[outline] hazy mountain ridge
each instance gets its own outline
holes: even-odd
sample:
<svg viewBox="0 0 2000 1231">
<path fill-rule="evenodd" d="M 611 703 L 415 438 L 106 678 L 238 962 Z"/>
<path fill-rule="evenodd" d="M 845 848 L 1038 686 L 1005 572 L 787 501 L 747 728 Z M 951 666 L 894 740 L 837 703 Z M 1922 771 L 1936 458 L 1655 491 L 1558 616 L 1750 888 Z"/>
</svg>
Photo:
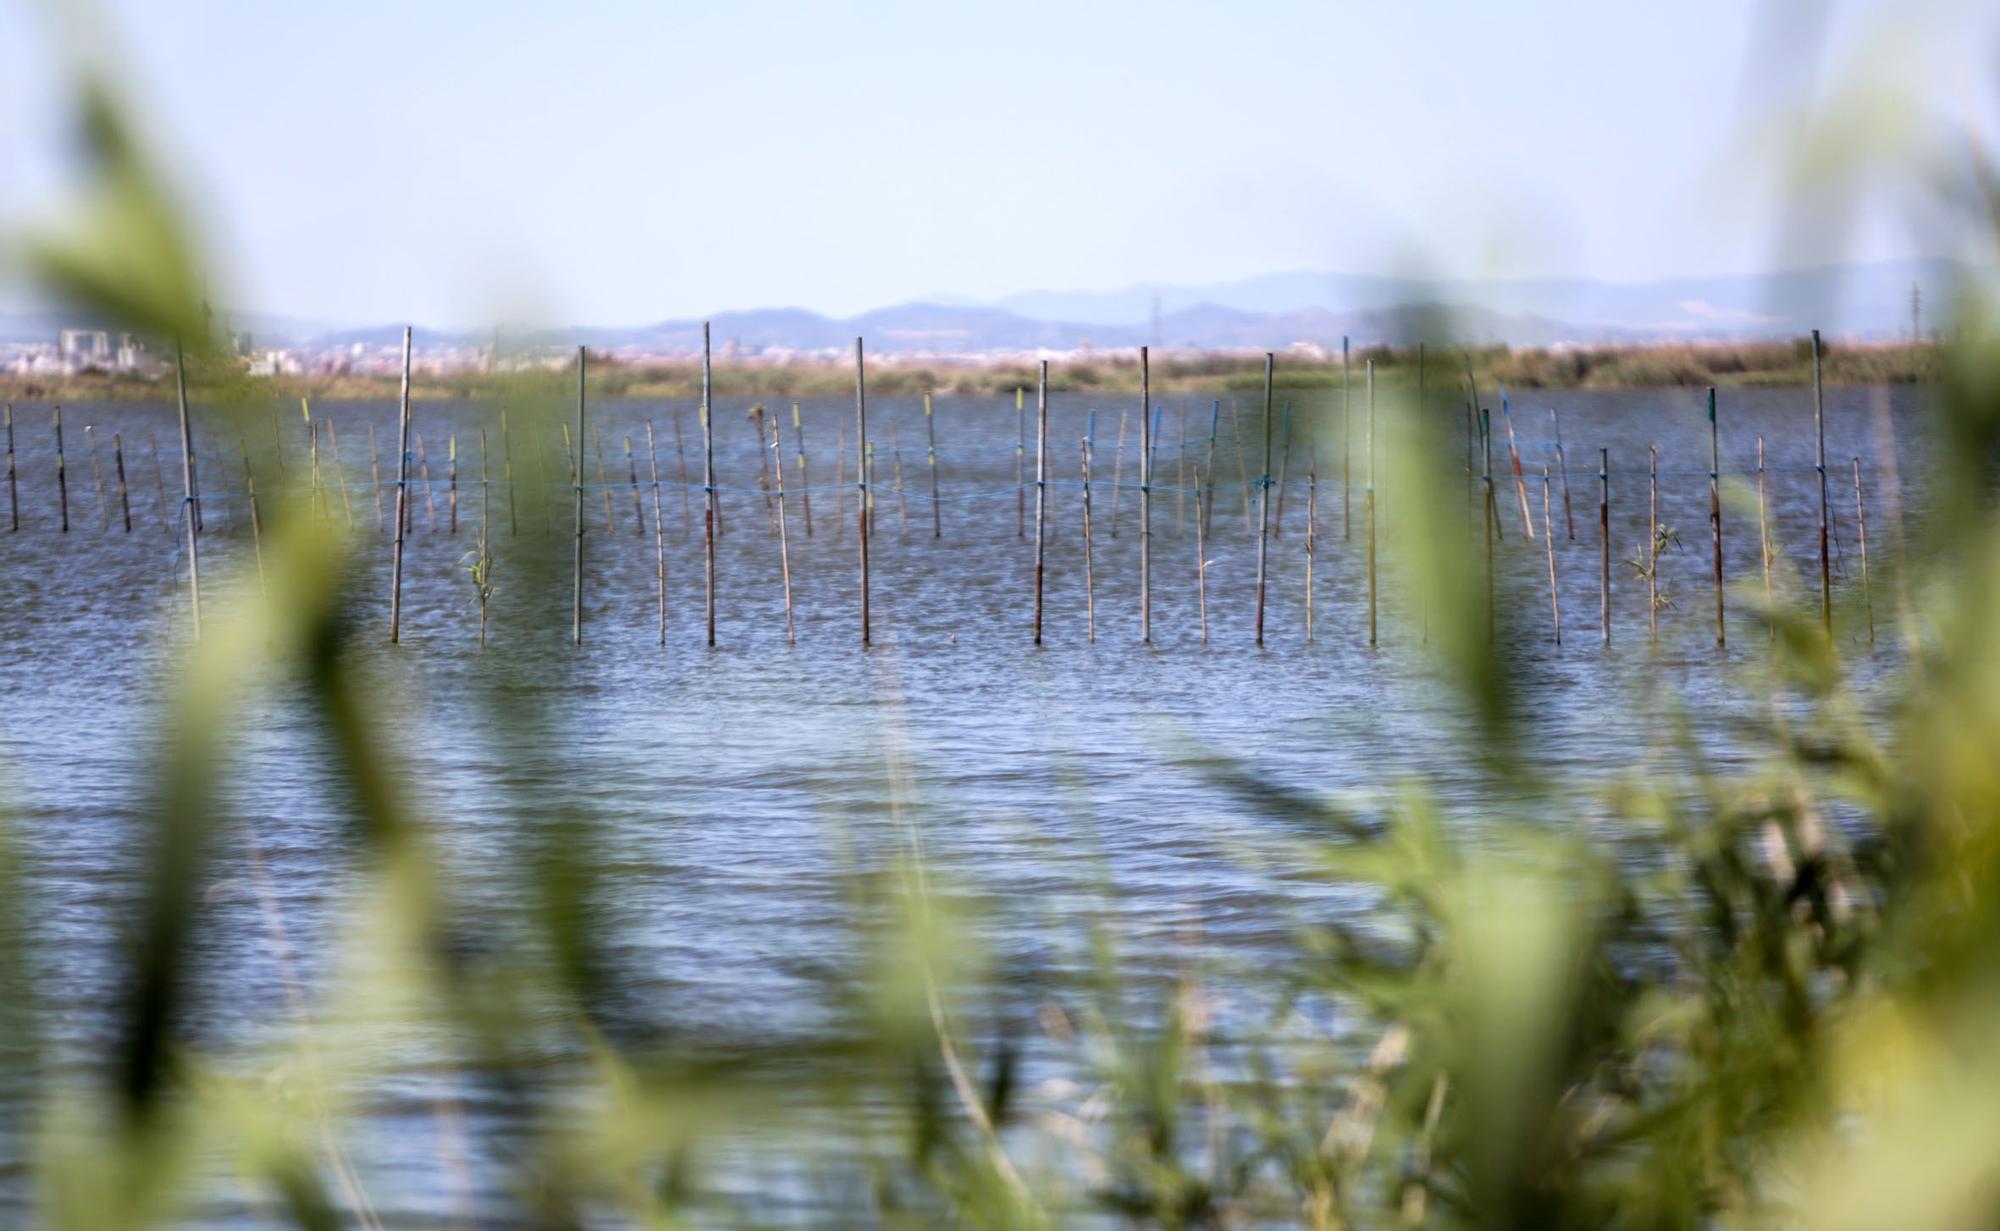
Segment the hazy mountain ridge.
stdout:
<svg viewBox="0 0 2000 1231">
<path fill-rule="evenodd" d="M 1570 278 L 1473 281 L 1285 272 L 1208 285 L 1145 284 L 1113 291 L 1027 292 L 984 304 L 953 298 L 896 304 L 843 318 L 795 307 L 723 312 L 709 318 L 713 343 L 721 353 L 845 351 L 861 335 L 873 353 L 958 355 L 1003 352 L 1118 350 L 1154 342 L 1171 349 L 1280 349 L 1302 344 L 1337 350 L 1344 336 L 1358 345 L 1397 341 L 1504 343 L 1519 346 L 1793 337 L 1817 327 L 1832 336 L 1903 337 L 1910 329 L 1910 288 L 1921 288 L 1926 331 L 1953 284 L 1971 267 L 1941 258 L 1787 271 L 1766 276 L 1700 276 L 1636 283 Z M 586 326 L 503 332 L 508 343 L 693 354 L 700 346 L 701 320 L 677 319 L 632 326 Z M 396 345 L 401 324 L 348 327 L 272 313 L 235 313 L 228 320 L 258 347 L 367 348 Z M 0 314 L 0 342 L 53 342 L 61 328 L 91 325 L 76 314 L 41 310 Z M 435 330 L 417 327 L 420 347 L 478 347 L 492 342 L 493 330 Z"/>
</svg>

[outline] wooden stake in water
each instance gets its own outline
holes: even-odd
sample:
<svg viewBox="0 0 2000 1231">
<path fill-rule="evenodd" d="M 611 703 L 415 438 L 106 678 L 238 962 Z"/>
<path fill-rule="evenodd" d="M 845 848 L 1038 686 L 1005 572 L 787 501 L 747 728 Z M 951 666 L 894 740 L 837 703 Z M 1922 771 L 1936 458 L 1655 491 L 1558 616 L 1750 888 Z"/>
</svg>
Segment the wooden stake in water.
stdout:
<svg viewBox="0 0 2000 1231">
<path fill-rule="evenodd" d="M 939 481 L 932 395 L 928 392 L 922 397 L 927 435 L 927 469 L 929 480 L 933 520 L 934 539 L 941 539 L 941 506 L 939 498 Z"/>
<path fill-rule="evenodd" d="M 1025 538 L 1025 520 L 1026 516 L 1025 497 L 1025 412 L 1024 389 L 1017 386 L 1016 393 L 1017 426 L 1016 475 L 1017 499 L 1017 538 Z"/>
<path fill-rule="evenodd" d="M 1342 470 L 1343 514 L 1343 541 L 1351 541 L 1351 375 L 1349 338 L 1342 336 L 1342 406 L 1343 416 Z"/>
<path fill-rule="evenodd" d="M 383 514 L 381 484 L 377 440 L 374 426 L 372 420 L 368 425 L 368 432 L 370 448 L 371 483 L 374 495 L 374 505 L 378 531 L 382 529 Z"/>
<path fill-rule="evenodd" d="M 486 429 L 482 426 L 479 430 L 480 454 L 480 525 L 474 582 L 478 604 L 478 644 L 481 649 L 485 648 L 489 601 L 491 596 L 492 559 L 490 549 L 490 477 L 488 459 L 488 443 Z"/>
<path fill-rule="evenodd" d="M 85 429 L 87 448 L 96 497 L 100 507 L 100 530 L 108 529 L 108 506 L 99 459 L 95 445 L 94 429 L 93 425 L 86 424 Z"/>
<path fill-rule="evenodd" d="M 415 430 L 414 435 L 418 472 L 424 495 L 427 515 L 427 532 L 434 534 L 436 521 L 435 494 L 428 465 L 426 448 L 421 430 Z"/>
<path fill-rule="evenodd" d="M 836 422 L 836 473 L 835 478 L 836 500 L 836 538 L 844 532 L 845 520 L 845 440 L 844 419 Z"/>
<path fill-rule="evenodd" d="M 585 527 L 582 452 L 585 431 L 587 368 L 587 349 L 580 345 L 577 349 L 576 420 L 574 442 L 571 451 L 571 483 L 573 494 L 574 532 L 572 610 L 572 645 L 581 646 L 583 627 L 583 570 Z"/>
<path fill-rule="evenodd" d="M 1825 435 L 1821 362 L 1823 350 L 1819 330 L 1813 330 L 1811 336 L 1813 368 L 1813 388 L 1815 439 L 1815 466 L 1818 480 L 1819 514 L 1818 531 L 1823 630 L 1828 637 L 1832 637 L 1831 586 L 1829 543 L 1829 492 L 1825 452 Z"/>
<path fill-rule="evenodd" d="M 1202 469 L 1196 466 L 1194 497 L 1196 506 L 1197 570 L 1198 615 L 1201 644 L 1206 646 L 1208 642 L 1208 629 L 1205 576 L 1208 562 L 1205 551 L 1204 487 Z"/>
<path fill-rule="evenodd" d="M 1254 531 L 1253 505 L 1250 495 L 1252 485 L 1248 479 L 1244 448 L 1244 436 L 1235 398 L 1230 398 L 1230 407 L 1232 422 L 1232 431 L 1239 474 L 1239 485 L 1246 534 Z"/>
<path fill-rule="evenodd" d="M 1713 573 L 1716 628 L 1716 643 L 1719 648 L 1726 646 L 1722 517 L 1719 490 L 1719 435 L 1715 389 L 1711 386 L 1708 390 L 1708 421 L 1710 429 L 1711 463 L 1709 472 L 1711 503 L 1710 517 L 1713 554 Z"/>
<path fill-rule="evenodd" d="M 1503 384 L 1501 391 L 1503 422 L 1508 438 L 1508 451 L 1516 485 L 1524 533 L 1531 542 L 1535 537 L 1523 467 L 1516 445 L 1516 438 L 1512 424 L 1508 392 Z"/>
<path fill-rule="evenodd" d="M 1647 573 L 1649 610 L 1649 635 L 1657 640 L 1657 618 L 1659 606 L 1658 589 L 1658 568 L 1663 549 L 1658 511 L 1658 489 L 1657 444 L 1649 444 L 1649 542 L 1646 549 L 1649 556 Z"/>
<path fill-rule="evenodd" d="M 1476 467 L 1475 462 L 1476 412 L 1472 401 L 1469 397 L 1464 406 L 1465 420 L 1465 458 L 1464 462 L 1467 530 L 1469 534 L 1473 518 Z"/>
<path fill-rule="evenodd" d="M 594 422 L 591 431 L 591 438 L 595 461 L 597 484 L 602 497 L 604 509 L 604 529 L 608 536 L 614 530 L 614 510 L 602 450 L 601 433 Z"/>
<path fill-rule="evenodd" d="M 390 623 L 390 642 L 399 642 L 400 624 L 400 593 L 407 518 L 410 426 L 411 417 L 410 386 L 411 327 L 406 326 L 403 339 L 401 385 L 399 399 L 399 437 L 395 509 L 395 529 L 392 551 L 392 577 Z"/>
<path fill-rule="evenodd" d="M 645 421 L 655 525 L 656 549 L 656 571 L 658 587 L 658 639 L 661 646 L 666 645 L 667 600 L 663 518 L 657 452 L 653 420 L 649 418 Z"/>
<path fill-rule="evenodd" d="M 1201 485 L 1204 471 L 1206 475 L 1207 487 L 1203 489 L 1206 496 L 1206 503 L 1201 505 L 1203 515 L 1212 517 L 1214 498 L 1214 456 L 1219 432 L 1220 400 L 1213 400 L 1211 406 L 1211 425 L 1204 464 L 1197 467 L 1197 487 Z M 1206 523 L 1203 527 L 1204 535 L 1211 527 Z"/>
<path fill-rule="evenodd" d="M 1304 607 L 1305 611 L 1305 641 L 1308 646 L 1314 643 L 1314 576 L 1316 545 L 1317 495 L 1315 466 L 1308 476 L 1308 525 L 1304 541 L 1305 577 Z"/>
<path fill-rule="evenodd" d="M 1184 534 L 1184 507 L 1186 491 L 1187 415 L 1187 405 L 1184 399 L 1179 407 L 1179 446 L 1176 457 L 1175 514 L 1176 538 Z"/>
<path fill-rule="evenodd" d="M 872 643 L 870 620 L 870 573 L 868 543 L 869 535 L 869 492 L 863 452 L 868 438 L 866 430 L 865 371 L 862 339 L 857 337 L 855 344 L 857 441 L 857 477 L 859 481 L 857 495 L 859 544 L 860 620 L 861 643 L 865 648 Z"/>
<path fill-rule="evenodd" d="M 1490 428 L 1490 411 L 1482 406 L 1479 410 L 1482 457 L 1482 508 L 1485 555 L 1485 604 L 1489 641 L 1493 641 L 1497 633 L 1497 617 L 1495 563 L 1495 546 L 1499 525 L 1492 472 L 1492 438 Z"/>
<path fill-rule="evenodd" d="M 788 645 L 795 645 L 795 636 L 789 560 L 788 527 L 783 484 L 784 462 L 780 426 L 777 416 L 773 415 L 771 425 L 772 470 L 775 478 L 782 581 Z"/>
<path fill-rule="evenodd" d="M 511 442 L 506 407 L 500 409 L 499 420 L 503 449 L 503 482 L 507 488 L 508 506 L 510 525 L 510 537 L 518 536 L 517 499 L 511 460 Z"/>
<path fill-rule="evenodd" d="M 759 460 L 759 479 L 760 489 L 765 497 L 765 505 L 771 531 L 776 534 L 775 510 L 772 506 L 772 487 L 770 475 L 770 458 L 767 454 L 764 428 L 767 411 L 762 402 L 753 404 L 751 411 L 757 444 L 757 453 Z"/>
<path fill-rule="evenodd" d="M 458 505 L 458 458 L 455 433 L 448 436 L 448 534 L 456 535 Z"/>
<path fill-rule="evenodd" d="M 1542 515 L 1553 617 L 1554 639 L 1557 646 L 1562 645 L 1562 623 L 1556 561 L 1551 518 L 1551 480 L 1548 465 L 1543 465 L 1542 470 L 1543 484 Z"/>
<path fill-rule="evenodd" d="M 1094 605 L 1094 568 L 1092 534 L 1091 438 L 1086 434 L 1080 442 L 1081 472 L 1083 491 L 1082 521 L 1085 571 L 1087 628 L 1087 641 L 1094 644 L 1095 636 Z"/>
<path fill-rule="evenodd" d="M 875 443 L 870 439 L 865 444 L 862 461 L 862 471 L 866 484 L 866 494 L 864 498 L 869 515 L 866 522 L 868 535 L 872 536 L 876 531 L 877 520 L 874 516 L 876 498 L 875 493 L 877 473 Z"/>
<path fill-rule="evenodd" d="M 1867 529 L 1860 463 L 1856 456 L 1852 461 L 1854 489 L 1861 560 L 1861 577 L 1869 644 L 1874 645 L 1875 634 L 1872 607 L 1872 594 L 1870 585 Z"/>
<path fill-rule="evenodd" d="M 10 532 L 18 532 L 19 526 L 18 495 L 13 416 L 12 402 L 4 404 L 4 423 L 6 442 L 7 477 L 10 506 Z"/>
<path fill-rule="evenodd" d="M 267 594 L 265 569 L 261 551 L 261 516 L 254 481 L 254 475 L 247 449 L 247 442 L 239 433 L 239 449 L 243 468 L 247 505 L 253 540 L 253 549 L 257 570 L 260 594 Z"/>
<path fill-rule="evenodd" d="M 326 421 L 327 434 L 331 450 L 336 484 L 342 500 L 344 521 L 347 529 L 351 532 L 353 525 L 351 502 L 338 444 L 334 421 L 330 417 Z"/>
<path fill-rule="evenodd" d="M 309 399 L 301 397 L 302 421 L 307 438 L 309 465 L 309 512 L 323 513 L 322 489 L 319 465 L 317 425 L 310 414 Z"/>
<path fill-rule="evenodd" d="M 1039 367 L 1037 417 L 1037 448 L 1035 470 L 1036 499 L 1035 504 L 1035 552 L 1033 608 L 1033 641 L 1036 646 L 1042 645 L 1046 539 L 1045 532 L 1047 481 L 1048 361 L 1042 360 Z"/>
<path fill-rule="evenodd" d="M 1554 446 L 1560 476 L 1562 501 L 1565 517 L 1567 540 L 1574 542 L 1576 538 L 1566 464 L 1566 456 L 1561 435 L 1559 415 L 1555 407 L 1551 406 L 1549 410 L 1552 428 Z"/>
<path fill-rule="evenodd" d="M 1110 501 L 1109 522 L 1110 537 L 1115 541 L 1118 537 L 1118 511 L 1122 486 L 1122 467 L 1129 413 L 1121 408 L 1119 426 L 1114 455 L 1114 469 L 1113 488 Z"/>
<path fill-rule="evenodd" d="M 67 533 L 70 529 L 67 499 L 66 460 L 63 446 L 61 409 L 59 404 L 53 407 L 53 427 L 55 442 L 56 475 L 58 480 L 60 519 L 60 528 L 62 533 Z M 191 466 L 192 462 L 190 457 L 185 464 Z"/>
<path fill-rule="evenodd" d="M 1365 517 L 1369 647 L 1374 649 L 1378 643 L 1377 599 L 1375 459 L 1375 385 L 1373 359 L 1366 362 L 1367 401 Z"/>
<path fill-rule="evenodd" d="M 114 432 L 114 464 L 124 530 L 128 535 L 131 531 L 131 515 L 128 491 L 126 470 L 122 450 L 122 435 Z"/>
<path fill-rule="evenodd" d="M 796 461 L 804 521 L 807 538 L 812 538 L 812 519 L 810 503 L 811 487 L 809 477 L 804 436 L 799 404 L 794 402 L 791 409 L 795 436 Z"/>
<path fill-rule="evenodd" d="M 690 490 L 688 482 L 681 414 L 677 407 L 674 411 L 673 420 L 677 458 L 677 480 L 683 500 L 684 538 L 691 537 L 691 527 Z"/>
<path fill-rule="evenodd" d="M 1760 547 L 1763 587 L 1767 620 L 1773 611 L 1774 600 L 1771 575 L 1772 553 L 1767 511 L 1766 486 L 1765 445 L 1763 434 L 1757 436 L 1757 470 Z M 1775 642 L 1777 634 L 1777 623 L 1770 619 L 1770 637 Z"/>
<path fill-rule="evenodd" d="M 1263 421 L 1264 449 L 1263 467 L 1259 481 L 1259 518 L 1255 586 L 1255 644 L 1261 648 L 1264 643 L 1264 620 L 1266 601 L 1267 558 L 1270 515 L 1270 476 L 1272 449 L 1274 353 L 1267 352 L 1265 361 Z"/>
<path fill-rule="evenodd" d="M 176 389 L 183 462 L 184 497 L 191 619 L 193 634 L 198 642 L 201 636 L 201 608 L 199 582 L 198 528 L 194 513 L 198 508 L 194 461 L 194 451 L 186 392 L 184 358 L 181 344 L 176 340 Z M 67 529 L 66 509 L 63 529 Z"/>
<path fill-rule="evenodd" d="M 148 451 L 156 481 L 156 514 L 171 537 L 178 535 L 178 518 L 168 517 L 166 490 L 164 484 L 164 474 L 156 439 L 152 428 L 149 424 L 147 432 Z"/>
<path fill-rule="evenodd" d="M 1273 536 L 1282 538 L 1288 485 L 1289 456 L 1291 451 L 1293 422 L 1291 404 L 1288 400 L 1281 408 L 1283 436 L 1276 490 L 1276 504 L 1273 521 Z"/>
<path fill-rule="evenodd" d="M 889 425 L 889 431 L 899 523 L 899 537 L 907 538 L 907 519 L 903 468 L 898 439 L 896 423 L 892 418 Z"/>
<path fill-rule="evenodd" d="M 1139 493 L 1140 505 L 1140 587 L 1141 645 L 1150 645 L 1150 523 L 1153 450 L 1153 416 L 1150 410 L 1150 373 L 1148 348 L 1141 346 L 1140 351 L 1141 385 L 1141 463 Z"/>
<path fill-rule="evenodd" d="M 635 514 L 635 535 L 643 537 L 644 525 L 643 504 L 641 498 L 636 471 L 636 461 L 634 456 L 631 437 L 626 435 L 623 439 L 625 453 L 628 464 L 628 479 L 634 502 Z"/>
<path fill-rule="evenodd" d="M 1603 644 L 1608 647 L 1611 641 L 1610 594 L 1609 490 L 1608 449 L 1600 449 L 1600 527 L 1600 619 Z"/>
<path fill-rule="evenodd" d="M 705 320 L 703 328 L 702 387 L 698 419 L 702 431 L 705 546 L 705 599 L 706 643 L 712 649 L 716 643 L 716 503 L 715 499 L 711 403 L 712 379 L 710 325 Z"/>
</svg>

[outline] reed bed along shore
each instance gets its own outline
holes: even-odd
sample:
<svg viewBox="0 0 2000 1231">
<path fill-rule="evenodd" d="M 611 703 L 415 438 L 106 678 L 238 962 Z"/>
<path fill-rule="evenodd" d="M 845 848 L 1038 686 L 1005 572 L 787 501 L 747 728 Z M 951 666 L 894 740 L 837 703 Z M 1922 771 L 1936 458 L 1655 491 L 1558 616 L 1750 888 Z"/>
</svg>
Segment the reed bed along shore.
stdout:
<svg viewBox="0 0 2000 1231">
<path fill-rule="evenodd" d="M 1426 345 L 1431 356 L 1464 354 L 1481 382 L 1525 389 L 1608 389 L 1662 387 L 1809 387 L 1813 378 L 1809 338 L 1794 341 L 1538 347 Z M 872 358 L 871 387 L 884 396 L 1005 394 L 1037 383 L 1033 360 L 947 361 L 889 354 Z M 1823 380 L 1832 386 L 1935 383 L 1943 373 L 1942 343 L 1824 342 Z M 851 367 L 842 359 L 774 363 L 725 361 L 712 369 L 717 396 L 792 397 L 837 396 L 852 389 Z M 152 376 L 129 373 L 86 372 L 59 377 L 0 374 L 0 395 L 13 400 L 164 400 L 172 395 L 172 372 Z M 280 398 L 362 399 L 396 397 L 397 376 L 346 373 L 252 378 L 211 360 L 201 378 L 210 388 L 219 382 Z M 1253 391 L 1262 380 L 1262 353 L 1158 351 L 1151 366 L 1156 380 L 1190 392 Z M 701 387 L 701 361 L 633 362 L 593 350 L 593 385 L 602 396 L 697 398 Z M 1140 366 L 1131 354 L 1106 352 L 1051 364 L 1051 390 L 1057 392 L 1139 392 Z M 413 374 L 413 394 L 422 399 L 488 398 L 519 391 L 522 379 L 540 374 L 535 363 L 524 370 Z M 1341 382 L 1341 355 L 1296 346 L 1281 353 L 1280 388 L 1338 388 Z M 1419 348 L 1377 344 L 1352 349 L 1353 362 L 1373 362 L 1381 383 L 1415 384 Z M 562 382 L 556 371 L 546 372 L 551 392 Z M 548 362 L 566 364 L 568 351 Z"/>
</svg>

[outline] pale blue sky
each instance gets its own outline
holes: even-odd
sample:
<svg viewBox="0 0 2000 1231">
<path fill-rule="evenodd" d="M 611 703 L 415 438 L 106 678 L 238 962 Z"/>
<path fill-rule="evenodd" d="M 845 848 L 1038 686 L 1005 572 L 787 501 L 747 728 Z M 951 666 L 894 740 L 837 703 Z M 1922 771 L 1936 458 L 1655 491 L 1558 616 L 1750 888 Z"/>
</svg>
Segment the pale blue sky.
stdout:
<svg viewBox="0 0 2000 1231">
<path fill-rule="evenodd" d="M 1742 271 L 1827 257 L 1927 255 L 1938 246 L 1884 204 L 1840 243 L 1781 226 L 1763 133 L 1791 133 L 1860 62 L 1936 109 L 1990 108 L 2000 64 L 1995 20 L 1975 4 L 1545 1 L 1521 3 L 720 3 L 205 0 L 104 0 L 150 131 L 173 156 L 178 186 L 199 208 L 227 298 L 245 307 L 350 320 L 636 322 L 728 308 L 795 304 L 841 314 L 939 292 L 983 298 L 1029 289 L 1222 280 L 1289 268 L 1385 274 L 1420 264 L 1451 275 L 1586 274 L 1615 279 Z M 61 114 L 44 18 L 32 0 L 0 0 L 0 214 L 20 218 L 62 199 Z"/>
</svg>

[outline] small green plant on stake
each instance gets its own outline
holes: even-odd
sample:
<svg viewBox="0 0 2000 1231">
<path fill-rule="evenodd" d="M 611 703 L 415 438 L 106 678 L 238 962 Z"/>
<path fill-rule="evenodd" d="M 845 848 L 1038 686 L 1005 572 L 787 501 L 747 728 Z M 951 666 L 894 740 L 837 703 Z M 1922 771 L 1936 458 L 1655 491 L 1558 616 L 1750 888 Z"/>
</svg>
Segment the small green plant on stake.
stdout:
<svg viewBox="0 0 2000 1231">
<path fill-rule="evenodd" d="M 494 563 L 486 537 L 482 534 L 475 549 L 464 554 L 461 558 L 460 564 L 469 574 L 479 613 L 479 645 L 483 650 L 486 640 L 487 613 L 490 600 L 496 591 L 492 581 Z"/>
</svg>

